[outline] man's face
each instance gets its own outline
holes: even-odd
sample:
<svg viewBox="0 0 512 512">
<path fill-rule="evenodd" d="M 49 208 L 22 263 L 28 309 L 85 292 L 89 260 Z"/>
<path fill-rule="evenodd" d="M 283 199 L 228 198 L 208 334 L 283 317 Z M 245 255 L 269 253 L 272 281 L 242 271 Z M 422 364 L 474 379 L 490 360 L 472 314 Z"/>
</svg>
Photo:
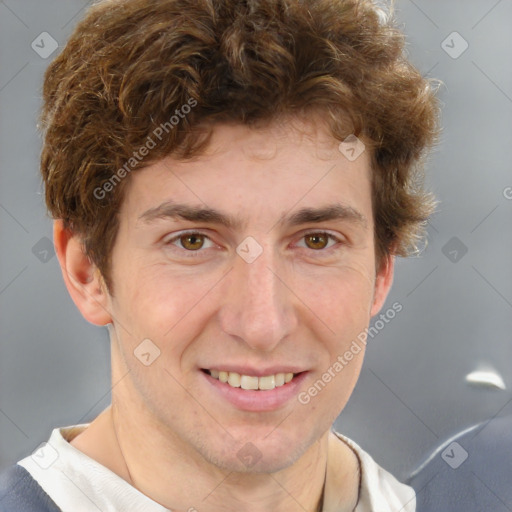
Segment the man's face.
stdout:
<svg viewBox="0 0 512 512">
<path fill-rule="evenodd" d="M 338 149 L 337 142 L 322 131 L 309 136 L 286 125 L 256 130 L 240 126 L 217 126 L 207 153 L 189 162 L 169 158 L 133 173 L 120 213 L 120 226 L 112 256 L 113 297 L 109 298 L 112 320 L 114 380 L 126 375 L 112 391 L 123 414 L 137 415 L 183 449 L 230 470 L 244 470 L 244 454 L 259 459 L 252 471 L 275 471 L 290 465 L 327 431 L 350 397 L 363 361 L 363 349 L 308 401 L 298 399 L 345 353 L 375 313 L 376 272 L 374 250 L 369 155 L 365 152 L 351 163 Z M 176 205 L 219 212 L 232 222 L 229 226 L 210 213 L 195 220 L 170 215 Z M 325 210 L 334 214 L 315 222 L 314 210 Z M 238 373 L 243 387 L 276 387 L 270 390 L 244 390 L 238 386 Z M 294 373 L 294 379 L 283 385 L 283 374 Z"/>
</svg>

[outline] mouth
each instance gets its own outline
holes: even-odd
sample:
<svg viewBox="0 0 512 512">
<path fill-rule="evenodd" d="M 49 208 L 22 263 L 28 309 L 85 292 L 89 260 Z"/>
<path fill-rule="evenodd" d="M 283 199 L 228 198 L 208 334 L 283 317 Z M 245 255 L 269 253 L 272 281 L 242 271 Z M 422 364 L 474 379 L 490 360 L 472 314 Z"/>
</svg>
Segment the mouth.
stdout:
<svg viewBox="0 0 512 512">
<path fill-rule="evenodd" d="M 205 393 L 212 393 L 212 397 L 220 398 L 222 403 L 228 403 L 237 410 L 247 412 L 272 412 L 295 403 L 296 397 L 311 371 L 300 368 L 286 367 L 281 366 L 272 368 L 258 369 L 251 367 L 245 368 L 241 367 L 215 368 L 203 368 L 199 373 L 204 376 Z"/>
<path fill-rule="evenodd" d="M 249 391 L 270 391 L 283 386 L 289 383 L 303 372 L 297 373 L 279 373 L 260 376 L 256 376 L 246 375 L 235 372 L 212 369 L 202 369 L 203 372 L 209 375 L 213 378 L 231 387 Z"/>
</svg>

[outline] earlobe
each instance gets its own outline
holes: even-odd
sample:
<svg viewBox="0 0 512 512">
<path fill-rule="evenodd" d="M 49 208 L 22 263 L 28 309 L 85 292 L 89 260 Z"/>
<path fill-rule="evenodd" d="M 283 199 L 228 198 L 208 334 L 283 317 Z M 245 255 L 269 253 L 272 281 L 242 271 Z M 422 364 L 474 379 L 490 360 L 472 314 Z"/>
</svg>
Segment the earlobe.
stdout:
<svg viewBox="0 0 512 512">
<path fill-rule="evenodd" d="M 63 220 L 59 219 L 54 221 L 54 243 L 56 252 L 61 268 L 65 284 L 72 299 L 86 320 L 95 325 L 102 326 L 112 322 L 112 317 L 109 311 L 109 295 L 100 273 L 97 268 L 84 253 L 81 240 L 69 230 L 64 228 Z"/>
<path fill-rule="evenodd" d="M 370 314 L 371 317 L 375 316 L 381 309 L 387 297 L 393 282 L 395 259 L 393 255 L 390 254 L 385 256 L 378 272 L 376 278 L 373 302 Z"/>
</svg>

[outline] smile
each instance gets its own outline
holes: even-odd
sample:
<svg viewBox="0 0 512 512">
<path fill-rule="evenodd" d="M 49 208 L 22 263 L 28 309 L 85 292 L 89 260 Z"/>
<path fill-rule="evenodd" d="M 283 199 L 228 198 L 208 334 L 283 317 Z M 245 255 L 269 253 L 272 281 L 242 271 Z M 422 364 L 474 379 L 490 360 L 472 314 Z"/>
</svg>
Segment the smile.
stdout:
<svg viewBox="0 0 512 512">
<path fill-rule="evenodd" d="M 257 376 L 242 375 L 236 372 L 232 372 L 215 370 L 205 370 L 209 375 L 223 383 L 225 383 L 234 388 L 240 388 L 246 390 L 257 390 L 268 391 L 283 386 L 288 383 L 293 379 L 294 375 L 293 373 L 279 373 L 257 377 Z"/>
</svg>

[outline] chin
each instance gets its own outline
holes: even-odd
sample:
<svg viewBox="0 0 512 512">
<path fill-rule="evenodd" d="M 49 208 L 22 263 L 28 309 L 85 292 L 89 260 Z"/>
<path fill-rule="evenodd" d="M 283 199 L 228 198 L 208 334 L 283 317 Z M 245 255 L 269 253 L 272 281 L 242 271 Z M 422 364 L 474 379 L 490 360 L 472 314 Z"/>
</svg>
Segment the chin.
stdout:
<svg viewBox="0 0 512 512">
<path fill-rule="evenodd" d="M 272 439 L 265 440 L 260 437 L 253 442 L 249 441 L 236 443 L 232 441 L 223 449 L 216 449 L 204 446 L 199 450 L 203 458 L 220 469 L 235 473 L 244 474 L 250 473 L 255 474 L 266 474 L 279 472 L 294 464 L 308 449 L 315 442 L 308 439 L 299 439 L 295 441 L 288 436 L 276 436 Z"/>
<path fill-rule="evenodd" d="M 231 454 L 225 457 L 218 457 L 216 456 L 210 457 L 206 454 L 205 459 L 209 462 L 222 470 L 240 474 L 265 474 L 276 473 L 289 467 L 299 458 L 301 454 L 294 455 L 283 453 L 260 453 L 252 460 L 242 457 L 238 458 L 237 454 Z"/>
</svg>

